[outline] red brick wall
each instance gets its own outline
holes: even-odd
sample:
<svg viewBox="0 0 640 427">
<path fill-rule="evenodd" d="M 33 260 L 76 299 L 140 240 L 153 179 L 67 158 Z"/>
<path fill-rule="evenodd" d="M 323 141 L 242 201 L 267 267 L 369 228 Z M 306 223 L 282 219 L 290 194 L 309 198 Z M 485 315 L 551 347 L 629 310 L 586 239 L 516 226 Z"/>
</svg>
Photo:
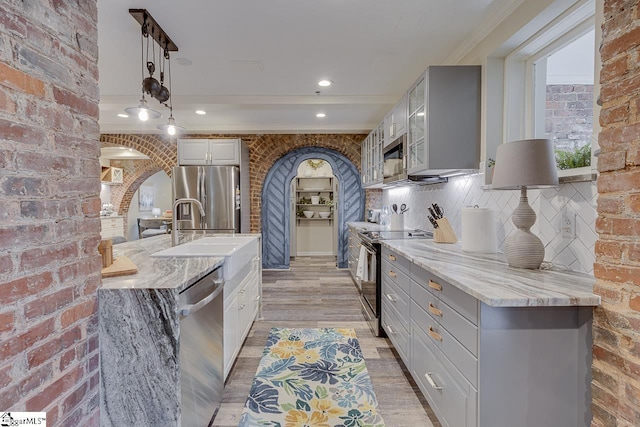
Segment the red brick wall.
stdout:
<svg viewBox="0 0 640 427">
<path fill-rule="evenodd" d="M 10 1 L 3 1 L 0 18 L 0 411 L 47 411 L 47 426 L 98 425 L 99 407 L 98 344 L 96 291 L 101 282 L 100 274 L 101 262 L 98 252 L 100 221 L 98 216 L 100 208 L 98 98 L 96 1 L 68 2 Z"/>
<path fill-rule="evenodd" d="M 594 341 L 593 352 L 593 426 L 640 426 L 640 8 L 637 1 L 604 0 L 605 20 L 603 26 L 603 41 L 600 49 L 602 61 L 600 98 L 602 103 L 600 118 L 602 131 L 598 137 L 602 152 L 598 160 L 600 175 L 598 179 L 598 218 L 595 228 L 600 237 L 596 244 L 596 262 L 594 271 L 597 281 L 595 292 L 602 297 L 602 306 L 596 310 L 593 328 Z"/>
<path fill-rule="evenodd" d="M 222 138 L 237 137 L 246 142 L 250 153 L 250 189 L 251 211 L 251 232 L 260 232 L 262 185 L 271 166 L 280 158 L 290 151 L 300 148 L 312 146 L 330 148 L 344 155 L 360 170 L 360 144 L 367 135 L 355 134 L 327 134 L 309 135 L 273 134 L 261 135 L 202 134 L 184 136 L 196 138 Z M 177 150 L 175 140 L 171 141 L 159 135 L 132 135 L 106 134 L 101 136 L 102 146 L 124 146 L 133 148 L 150 157 L 151 164 L 145 169 L 136 167 L 134 172 L 125 168 L 124 177 L 125 181 L 123 185 L 113 186 L 112 191 L 111 202 L 120 214 L 124 214 L 130 205 L 132 196 L 146 178 L 142 179 L 141 173 L 151 170 L 152 166 L 164 169 L 171 177 L 171 167 L 177 164 Z"/>
</svg>

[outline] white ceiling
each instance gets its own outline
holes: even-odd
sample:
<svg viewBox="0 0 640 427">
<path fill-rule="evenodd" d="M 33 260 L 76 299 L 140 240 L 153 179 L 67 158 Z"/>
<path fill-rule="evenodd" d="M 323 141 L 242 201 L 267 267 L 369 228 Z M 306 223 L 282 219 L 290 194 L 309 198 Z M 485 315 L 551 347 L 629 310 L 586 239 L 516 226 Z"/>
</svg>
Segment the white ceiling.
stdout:
<svg viewBox="0 0 640 427">
<path fill-rule="evenodd" d="M 147 96 L 150 107 L 162 111 L 163 117 L 144 124 L 133 117 L 117 118 L 124 108 L 137 105 L 141 96 L 141 55 L 140 26 L 128 12 L 128 8 L 146 8 L 180 49 L 171 55 L 172 97 L 175 120 L 190 132 L 291 133 L 367 132 L 376 126 L 423 70 L 429 65 L 450 63 L 459 59 L 461 49 L 495 22 L 497 16 L 515 0 L 246 0 L 240 1 L 174 0 L 98 0 L 100 115 L 101 133 L 157 132 L 156 125 L 166 123 L 168 110 Z M 335 84 L 325 89 L 316 85 L 320 79 L 331 79 Z M 179 65 L 178 58 L 187 58 L 193 63 L 189 66 Z M 201 108 L 208 113 L 200 117 L 193 112 Z M 315 118 L 317 112 L 326 112 L 326 119 Z"/>
</svg>

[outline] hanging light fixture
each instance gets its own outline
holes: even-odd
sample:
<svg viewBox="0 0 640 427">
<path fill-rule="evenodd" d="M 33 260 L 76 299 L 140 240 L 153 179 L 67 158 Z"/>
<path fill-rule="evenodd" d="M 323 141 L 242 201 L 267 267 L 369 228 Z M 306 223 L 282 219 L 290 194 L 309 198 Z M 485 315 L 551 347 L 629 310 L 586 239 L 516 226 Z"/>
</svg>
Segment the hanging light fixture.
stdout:
<svg viewBox="0 0 640 427">
<path fill-rule="evenodd" d="M 165 131 L 170 135 L 174 135 L 178 132 L 186 131 L 183 127 L 176 125 L 172 112 L 171 96 L 170 51 L 179 51 L 177 47 L 146 9 L 129 9 L 129 12 L 141 26 L 142 64 L 142 96 L 139 106 L 125 109 L 128 114 L 137 116 L 142 121 L 161 117 L 160 113 L 148 107 L 145 94 L 148 94 L 170 110 L 170 114 L 167 125 L 157 125 L 158 129 Z M 159 70 L 160 82 L 154 76 L 156 69 L 156 50 L 155 43 L 158 43 L 158 52 L 157 63 Z M 165 87 L 165 66 L 168 62 L 168 76 L 169 88 Z M 148 74 L 145 78 L 145 67 Z"/>
</svg>

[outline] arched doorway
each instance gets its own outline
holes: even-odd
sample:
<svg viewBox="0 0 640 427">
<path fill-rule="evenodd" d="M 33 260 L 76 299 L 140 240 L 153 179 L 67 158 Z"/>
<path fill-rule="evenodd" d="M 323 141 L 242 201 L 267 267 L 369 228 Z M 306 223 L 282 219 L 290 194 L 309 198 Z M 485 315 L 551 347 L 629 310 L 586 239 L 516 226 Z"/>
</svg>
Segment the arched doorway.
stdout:
<svg viewBox="0 0 640 427">
<path fill-rule="evenodd" d="M 338 235 L 337 262 L 339 268 L 346 268 L 348 259 L 348 233 L 346 222 L 362 220 L 364 211 L 364 193 L 360 181 L 360 175 L 357 169 L 349 159 L 336 151 L 320 147 L 305 147 L 289 152 L 274 163 L 268 173 L 263 186 L 262 201 L 263 268 L 276 269 L 285 269 L 289 267 L 290 247 L 290 217 L 291 213 L 289 208 L 290 188 L 290 182 L 296 174 L 300 163 L 309 159 L 322 159 L 330 164 L 339 183 L 337 212 L 339 224 Z"/>
</svg>

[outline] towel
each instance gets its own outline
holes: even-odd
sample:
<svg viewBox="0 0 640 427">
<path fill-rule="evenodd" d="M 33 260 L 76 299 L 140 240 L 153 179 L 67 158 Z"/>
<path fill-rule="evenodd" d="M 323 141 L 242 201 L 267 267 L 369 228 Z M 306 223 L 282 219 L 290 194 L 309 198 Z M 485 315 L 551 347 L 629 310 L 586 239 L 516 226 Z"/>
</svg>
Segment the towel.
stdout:
<svg viewBox="0 0 640 427">
<path fill-rule="evenodd" d="M 364 246 L 360 244 L 360 249 L 357 267 L 356 270 L 356 279 L 363 281 L 368 281 L 368 269 L 366 266 L 366 262 L 367 252 Z"/>
</svg>

